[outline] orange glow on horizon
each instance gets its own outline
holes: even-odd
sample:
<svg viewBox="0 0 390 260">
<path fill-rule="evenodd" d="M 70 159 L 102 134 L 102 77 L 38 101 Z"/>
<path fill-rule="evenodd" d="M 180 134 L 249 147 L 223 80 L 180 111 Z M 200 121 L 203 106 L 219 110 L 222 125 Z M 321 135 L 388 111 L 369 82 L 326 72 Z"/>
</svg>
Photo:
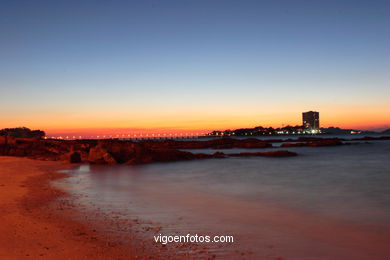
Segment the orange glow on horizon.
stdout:
<svg viewBox="0 0 390 260">
<path fill-rule="evenodd" d="M 363 130 L 379 128 L 390 128 L 390 110 L 384 107 L 379 107 L 368 109 L 363 106 L 345 109 L 326 107 L 308 107 L 290 110 L 279 108 L 263 110 L 259 108 L 225 109 L 221 108 L 212 110 L 200 109 L 195 112 L 191 110 L 175 111 L 161 111 L 155 114 L 151 111 L 130 113 L 122 111 L 116 112 L 98 112 L 91 114 L 84 110 L 77 113 L 40 113 L 33 116 L 15 116 L 7 115 L 0 120 L 0 128 L 25 126 L 34 129 L 42 129 L 49 135 L 69 134 L 82 135 L 138 134 L 145 133 L 156 134 L 173 133 L 186 133 L 209 132 L 213 130 L 232 130 L 240 128 L 252 128 L 258 126 L 278 128 L 289 125 L 302 125 L 302 112 L 310 110 L 320 111 L 320 127 L 327 127 L 333 126 L 342 128 Z"/>
<path fill-rule="evenodd" d="M 147 133 L 151 134 L 178 133 L 207 133 L 214 130 L 232 130 L 242 128 L 252 128 L 257 126 L 270 127 L 276 128 L 290 125 L 292 126 L 301 125 L 301 120 L 285 121 L 283 124 L 278 122 L 257 123 L 243 122 L 218 122 L 201 124 L 199 123 L 190 124 L 180 127 L 158 126 L 149 125 L 146 127 L 125 127 L 121 126 L 105 127 L 93 123 L 93 127 L 87 127 L 87 125 L 82 125 L 82 127 L 41 127 L 45 124 L 28 124 L 8 125 L 3 127 L 14 127 L 25 126 L 34 129 L 40 129 L 45 131 L 49 135 L 69 134 L 88 135 L 105 135 L 138 134 Z M 353 129 L 366 130 L 378 128 L 390 128 L 390 122 L 383 121 L 372 118 L 368 120 L 364 120 L 355 121 L 354 118 L 345 118 L 345 120 L 329 120 L 326 118 L 321 118 L 320 114 L 320 127 L 338 127 L 348 129 Z"/>
<path fill-rule="evenodd" d="M 140 135 L 159 136 L 163 137 L 167 134 L 180 135 L 180 134 L 197 135 L 202 135 L 210 132 L 214 130 L 232 130 L 242 128 L 253 128 L 257 126 L 270 127 L 276 128 L 290 125 L 292 126 L 301 125 L 300 121 L 296 120 L 296 121 L 287 122 L 283 124 L 241 124 L 223 124 L 213 127 L 193 128 L 189 127 L 166 127 L 158 128 L 160 127 L 140 128 L 125 128 L 121 127 L 105 128 L 101 127 L 93 128 L 74 128 L 52 129 L 44 129 L 48 135 L 70 134 L 87 135 L 100 135 L 100 137 L 106 136 L 107 138 L 111 135 L 111 137 L 126 137 L 126 135 L 130 135 L 140 137 Z M 335 123 L 326 121 L 321 123 L 321 127 L 338 127 L 348 129 L 368 130 L 378 128 L 390 128 L 389 124 L 385 122 L 373 120 L 368 120 L 363 123 L 356 123 L 351 119 L 344 122 Z"/>
</svg>

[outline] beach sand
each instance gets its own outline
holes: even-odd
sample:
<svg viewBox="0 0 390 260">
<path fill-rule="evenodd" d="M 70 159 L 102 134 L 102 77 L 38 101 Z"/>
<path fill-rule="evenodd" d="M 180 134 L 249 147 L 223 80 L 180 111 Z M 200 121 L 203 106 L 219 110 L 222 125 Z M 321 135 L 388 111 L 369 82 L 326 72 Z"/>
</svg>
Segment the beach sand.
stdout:
<svg viewBox="0 0 390 260">
<path fill-rule="evenodd" d="M 57 199 L 68 195 L 48 184 L 51 180 L 65 177 L 64 174 L 56 173 L 57 170 L 71 167 L 60 162 L 41 161 L 12 157 L 0 157 L 0 259 L 16 259 L 27 258 L 34 259 L 41 257 L 48 259 L 128 259 L 136 256 L 132 249 L 120 244 L 116 244 L 107 236 L 94 231 L 88 224 L 74 220 L 71 215 L 73 210 L 65 209 Z"/>
<path fill-rule="evenodd" d="M 210 259 L 214 257 L 204 247 L 190 244 L 173 244 L 165 246 L 160 243 L 155 243 L 152 238 L 160 228 L 153 223 L 147 223 L 148 227 L 139 219 L 120 219 L 114 214 L 102 214 L 87 209 L 74 203 L 74 197 L 51 185 L 52 180 L 67 178 L 67 174 L 57 172 L 61 170 L 65 170 L 74 166 L 64 162 L 32 160 L 25 158 L 0 156 L 0 259 L 34 259 L 38 258 L 47 259 L 172 259 L 173 255 L 175 259 Z"/>
</svg>

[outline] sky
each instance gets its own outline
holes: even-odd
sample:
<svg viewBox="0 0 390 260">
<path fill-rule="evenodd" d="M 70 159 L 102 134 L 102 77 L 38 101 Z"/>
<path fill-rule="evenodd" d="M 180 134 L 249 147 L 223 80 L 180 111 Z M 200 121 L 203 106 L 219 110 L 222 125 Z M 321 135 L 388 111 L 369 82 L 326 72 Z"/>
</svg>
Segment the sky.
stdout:
<svg viewBox="0 0 390 260">
<path fill-rule="evenodd" d="M 203 131 L 211 129 L 233 129 L 242 127 L 300 125 L 303 111 L 314 110 L 320 112 L 320 126 L 337 126 L 347 128 L 371 129 L 390 128 L 390 1 L 332 1 L 299 1 L 232 1 L 228 0 L 132 1 L 12 1 L 2 0 L 0 6 L 0 128 L 23 126 L 42 129 L 50 133 L 103 133 L 127 131 Z"/>
</svg>

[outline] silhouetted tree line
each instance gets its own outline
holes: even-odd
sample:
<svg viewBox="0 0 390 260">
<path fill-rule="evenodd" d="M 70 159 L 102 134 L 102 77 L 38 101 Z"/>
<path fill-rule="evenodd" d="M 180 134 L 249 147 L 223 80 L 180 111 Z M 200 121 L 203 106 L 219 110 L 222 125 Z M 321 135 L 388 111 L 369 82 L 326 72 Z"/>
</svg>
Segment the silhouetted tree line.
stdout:
<svg viewBox="0 0 390 260">
<path fill-rule="evenodd" d="M 29 128 L 23 127 L 20 127 L 16 128 L 9 128 L 1 129 L 0 132 L 0 136 L 11 136 L 17 138 L 33 138 L 31 137 L 41 138 L 45 136 L 45 132 L 40 130 L 30 130 Z"/>
</svg>

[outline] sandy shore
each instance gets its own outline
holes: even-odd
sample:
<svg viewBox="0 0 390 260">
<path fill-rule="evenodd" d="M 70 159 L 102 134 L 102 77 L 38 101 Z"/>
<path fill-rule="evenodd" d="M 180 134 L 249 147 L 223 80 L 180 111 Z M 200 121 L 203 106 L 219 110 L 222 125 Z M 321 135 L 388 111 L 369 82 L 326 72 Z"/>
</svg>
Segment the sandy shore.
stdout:
<svg viewBox="0 0 390 260">
<path fill-rule="evenodd" d="M 74 166 L 56 161 L 42 161 L 16 157 L 0 157 L 0 259 L 175 259 L 211 259 L 216 257 L 207 245 L 185 244 L 170 244 L 166 246 L 153 242 L 153 235 L 157 234 L 161 228 L 157 223 L 144 223 L 142 219 L 122 219 L 113 213 L 92 212 L 76 203 L 74 198 L 51 185 L 51 181 L 69 176 L 56 172 L 61 169 L 67 169 Z M 334 222 L 329 222 L 297 212 L 279 211 L 272 211 L 270 207 L 265 207 L 261 212 L 247 211 L 242 203 L 235 205 L 230 201 L 232 212 L 226 216 L 229 224 L 232 216 L 240 217 L 235 212 L 246 212 L 245 217 L 246 221 L 253 224 L 251 228 L 256 230 L 252 247 L 267 244 L 272 245 L 275 234 L 290 236 L 299 230 L 302 243 L 297 242 L 301 249 L 307 241 L 320 241 L 319 245 L 330 245 L 329 250 L 341 249 L 340 250 L 326 253 L 327 247 L 313 249 L 320 252 L 325 251 L 323 260 L 328 254 L 339 257 L 331 259 L 348 259 L 351 255 L 355 259 L 367 259 L 368 254 L 377 259 L 387 259 L 388 251 L 388 236 L 374 233 L 363 229 L 355 229 L 353 224 L 344 225 Z M 258 259 L 244 250 L 231 252 L 229 245 L 219 249 L 222 254 L 218 255 L 222 259 Z M 264 250 L 265 259 L 285 259 L 277 257 L 280 253 L 268 246 Z M 209 201 L 212 205 L 208 212 L 215 211 L 211 196 L 198 201 Z M 173 197 L 174 202 L 187 205 L 190 201 Z M 206 210 L 203 203 L 197 211 Z M 272 232 L 267 235 L 269 227 Z M 222 221 L 225 216 L 219 216 Z M 164 197 L 165 202 L 170 198 Z M 295 251 L 290 255 L 297 255 Z M 308 248 L 308 252 L 314 251 Z M 270 250 L 275 251 L 271 255 Z M 260 237 L 264 239 L 259 242 Z"/>
<path fill-rule="evenodd" d="M 0 259 L 7 259 L 34 258 L 41 257 L 48 259 L 125 259 L 135 258 L 136 254 L 124 245 L 113 243 L 111 238 L 97 232 L 85 223 L 73 220 L 71 210 L 63 208 L 57 199 L 68 195 L 49 185 L 51 180 L 64 177 L 65 175 L 56 173 L 57 170 L 71 167 L 60 162 L 30 160 L 25 158 L 5 157 L 0 157 Z"/>
<path fill-rule="evenodd" d="M 195 245 L 174 244 L 167 246 L 152 242 L 152 238 L 161 228 L 150 222 L 146 228 L 140 219 L 120 219 L 114 214 L 103 215 L 98 212 L 92 212 L 74 203 L 75 198 L 51 185 L 52 180 L 67 178 L 67 174 L 58 173 L 58 170 L 70 169 L 73 165 L 57 161 L 43 161 L 17 157 L 0 157 L 0 259 L 34 259 L 38 258 L 47 259 L 172 259 L 173 255 L 175 259 L 210 259 L 215 258 L 203 247 Z"/>
</svg>

